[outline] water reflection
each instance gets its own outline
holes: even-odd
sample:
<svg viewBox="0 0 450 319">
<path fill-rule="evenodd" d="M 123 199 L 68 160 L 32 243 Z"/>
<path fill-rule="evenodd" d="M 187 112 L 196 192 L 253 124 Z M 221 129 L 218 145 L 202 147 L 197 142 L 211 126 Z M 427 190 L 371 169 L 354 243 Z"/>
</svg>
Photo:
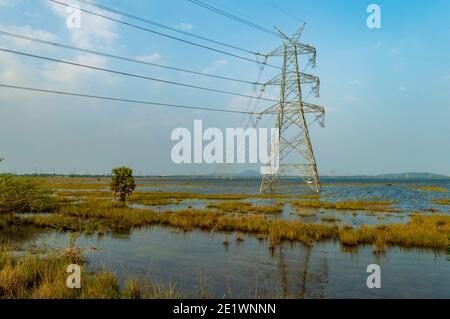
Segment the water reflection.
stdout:
<svg viewBox="0 0 450 319">
<path fill-rule="evenodd" d="M 208 297 L 223 298 L 233 297 L 238 298 L 270 297 L 279 298 L 378 298 L 384 297 L 395 298 L 446 298 L 450 297 L 450 265 L 446 253 L 437 253 L 427 250 L 392 248 L 382 255 L 375 255 L 371 246 L 362 246 L 357 249 L 350 249 L 334 242 L 319 243 L 312 246 L 288 242 L 279 245 L 271 252 L 267 241 L 240 234 L 217 234 L 206 232 L 182 232 L 154 226 L 150 228 L 112 234 L 101 237 L 80 235 L 77 240 L 77 246 L 85 250 L 85 256 L 90 269 L 104 268 L 116 272 L 121 280 L 129 276 L 147 277 L 174 283 L 179 291 L 188 296 L 197 297 L 199 292 L 205 293 Z M 71 242 L 66 233 L 49 232 L 28 234 L 24 237 L 20 235 L 16 237 L 24 247 L 28 245 L 53 249 L 67 247 Z M 366 266 L 373 263 L 379 264 L 382 269 L 382 289 L 371 290 L 366 287 Z M 229 244 L 226 248 L 224 244 L 224 236 L 228 236 Z M 243 240 L 235 241 L 241 235 Z"/>
</svg>

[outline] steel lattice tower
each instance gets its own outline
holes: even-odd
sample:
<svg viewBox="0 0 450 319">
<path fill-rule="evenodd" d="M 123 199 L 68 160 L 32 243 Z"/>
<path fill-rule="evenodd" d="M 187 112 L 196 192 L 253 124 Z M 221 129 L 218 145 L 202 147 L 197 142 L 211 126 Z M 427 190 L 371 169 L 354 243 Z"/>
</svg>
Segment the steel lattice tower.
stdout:
<svg viewBox="0 0 450 319">
<path fill-rule="evenodd" d="M 283 45 L 268 54 L 267 57 L 281 57 L 283 61 L 282 72 L 265 85 L 280 86 L 280 102 L 268 109 L 262 113 L 276 115 L 276 128 L 279 134 L 278 150 L 271 149 L 271 157 L 275 151 L 279 153 L 279 170 L 263 175 L 260 188 L 261 192 L 273 189 L 274 184 L 280 176 L 297 176 L 302 178 L 307 184 L 311 184 L 318 193 L 321 188 L 320 181 L 309 132 L 308 123 L 310 119 L 314 121 L 319 120 L 322 127 L 324 126 L 324 117 L 325 111 L 323 107 L 303 101 L 302 90 L 302 84 L 312 85 L 312 92 L 319 97 L 320 81 L 318 77 L 300 72 L 300 57 L 305 54 L 309 59 L 307 66 L 315 67 L 316 59 L 316 49 L 312 46 L 303 44 L 299 42 L 304 26 L 303 24 L 292 37 L 288 37 L 278 30 L 283 40 Z"/>
</svg>

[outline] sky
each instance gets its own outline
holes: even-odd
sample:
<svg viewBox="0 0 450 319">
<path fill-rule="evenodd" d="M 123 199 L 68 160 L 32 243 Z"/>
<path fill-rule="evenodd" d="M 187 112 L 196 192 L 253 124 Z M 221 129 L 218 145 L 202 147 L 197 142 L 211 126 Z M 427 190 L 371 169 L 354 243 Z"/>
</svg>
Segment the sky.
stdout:
<svg viewBox="0 0 450 319">
<path fill-rule="evenodd" d="M 326 127 L 311 126 L 311 136 L 319 171 L 323 175 L 350 175 L 413 172 L 429 172 L 450 176 L 450 0 L 383 1 L 293 0 L 209 0 L 208 3 L 270 29 L 275 26 L 287 34 L 293 34 L 302 22 L 307 22 L 300 41 L 314 46 L 318 52 L 317 67 L 304 70 L 321 78 L 321 98 L 309 97 L 308 102 L 323 105 L 326 110 Z M 0 171 L 20 173 L 53 173 L 106 174 L 115 166 L 127 165 L 139 174 L 198 174 L 230 169 L 217 165 L 189 164 L 175 165 L 171 158 L 171 132 L 178 127 L 193 128 L 194 119 L 202 119 L 204 127 L 231 128 L 242 127 L 247 120 L 245 115 L 176 109 L 28 92 L 0 88 L 0 157 L 6 158 L 0 165 Z M 69 45 L 217 75 L 256 81 L 260 72 L 257 64 L 169 39 L 82 12 L 80 29 L 67 28 L 67 8 L 46 0 L 0 0 L 0 30 L 39 38 Z M 0 52 L 0 83 L 90 94 L 245 111 L 249 109 L 249 99 L 138 79 Z M 280 39 L 197 6 L 186 0 L 95 0 L 101 4 L 184 31 L 190 32 L 257 52 L 266 53 L 280 46 Z M 168 80 L 253 95 L 253 85 L 208 78 L 155 68 L 7 37 L 0 34 L 0 47 Z M 372 3 L 379 4 L 381 11 L 381 29 L 367 28 L 367 6 Z M 268 80 L 280 71 L 266 67 L 261 73 L 261 80 Z M 127 21 L 173 35 L 177 34 L 113 15 L 117 19 Z M 254 59 L 253 55 L 215 45 L 215 47 Z M 60 0 L 98 12 L 102 12 L 72 0 Z M 267 97 L 278 98 L 276 88 L 267 91 Z M 231 171 L 236 172 L 249 168 L 244 165 L 234 165 Z M 274 58 L 268 61 L 279 66 L 281 61 Z M 257 108 L 263 109 L 268 103 L 261 101 Z M 271 127 L 274 120 L 269 118 L 265 123 Z M 305 67 L 303 57 L 299 63 Z"/>
</svg>

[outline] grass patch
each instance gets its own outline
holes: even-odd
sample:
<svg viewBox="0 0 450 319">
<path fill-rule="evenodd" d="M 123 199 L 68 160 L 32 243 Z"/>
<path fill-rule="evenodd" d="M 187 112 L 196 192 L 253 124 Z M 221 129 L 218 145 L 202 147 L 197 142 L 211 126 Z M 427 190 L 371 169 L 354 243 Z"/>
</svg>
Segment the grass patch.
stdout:
<svg viewBox="0 0 450 319">
<path fill-rule="evenodd" d="M 322 216 L 321 221 L 326 222 L 334 223 L 340 221 L 338 218 L 331 216 L 325 216 L 327 217 L 323 217 Z"/>
<path fill-rule="evenodd" d="M 133 279 L 128 279 L 121 290 L 116 274 L 102 270 L 94 272 L 87 272 L 80 257 L 72 254 L 40 256 L 36 255 L 16 256 L 8 248 L 0 247 L 0 299 L 95 299 L 140 298 L 174 298 L 178 297 L 174 286 L 170 284 L 166 285 L 159 283 L 146 283 Z M 82 268 L 81 289 L 69 289 L 66 285 L 67 275 L 67 266 L 71 264 L 79 264 Z"/>
<path fill-rule="evenodd" d="M 70 205 L 59 208 L 58 213 L 47 216 L 30 216 L 21 218 L 22 223 L 47 228 L 54 228 L 64 230 L 96 232 L 99 228 L 115 230 L 129 230 L 135 227 L 141 227 L 155 225 L 174 227 L 187 231 L 195 229 L 222 232 L 237 232 L 265 237 L 274 242 L 279 242 L 285 240 L 302 242 L 308 245 L 318 241 L 331 240 L 340 240 L 344 245 L 356 240 L 357 244 L 397 245 L 403 247 L 414 247 L 440 249 L 447 249 L 450 235 L 450 216 L 440 215 L 412 215 L 410 221 L 406 224 L 391 224 L 384 226 L 362 226 L 356 229 L 340 228 L 336 225 L 327 225 L 304 223 L 297 221 L 274 220 L 258 215 L 229 215 L 212 210 L 197 210 L 193 209 L 158 213 L 150 210 L 132 209 L 112 203 L 100 203 L 94 202 L 77 205 Z"/>
<path fill-rule="evenodd" d="M 424 191 L 441 192 L 445 192 L 449 191 L 445 188 L 440 186 L 417 186 L 416 189 L 419 190 Z"/>
<path fill-rule="evenodd" d="M 433 200 L 433 203 L 439 205 L 450 205 L 450 198 L 445 198 L 447 199 L 439 199 Z"/>
<path fill-rule="evenodd" d="M 301 217 L 306 218 L 311 217 L 317 215 L 317 212 L 314 210 L 305 209 L 297 208 L 295 211 L 296 214 Z"/>
<path fill-rule="evenodd" d="M 213 208 L 223 212 L 243 213 L 270 214 L 277 214 L 282 213 L 283 209 L 280 205 L 274 206 L 256 206 L 249 202 L 237 201 L 225 201 L 223 202 L 218 202 L 212 203 L 207 205 L 207 208 Z"/>
<path fill-rule="evenodd" d="M 180 199 L 172 198 L 156 197 L 151 194 L 144 192 L 136 192 L 128 198 L 128 201 L 134 203 L 140 204 L 148 206 L 159 206 L 174 205 L 179 204 L 182 200 Z"/>
<path fill-rule="evenodd" d="M 331 202 L 327 202 L 315 200 L 313 201 L 295 200 L 290 202 L 294 207 L 315 208 L 325 209 L 342 210 L 374 211 L 381 211 L 398 212 L 398 210 L 395 210 L 390 207 L 394 202 L 390 201 L 349 201 Z"/>
</svg>

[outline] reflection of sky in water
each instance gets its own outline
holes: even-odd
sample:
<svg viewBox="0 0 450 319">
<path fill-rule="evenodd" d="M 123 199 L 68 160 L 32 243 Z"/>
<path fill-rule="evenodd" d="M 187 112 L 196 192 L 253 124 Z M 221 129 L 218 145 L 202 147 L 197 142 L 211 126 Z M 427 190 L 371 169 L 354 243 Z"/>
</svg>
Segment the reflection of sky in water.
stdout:
<svg viewBox="0 0 450 319">
<path fill-rule="evenodd" d="M 384 256 L 378 256 L 373 253 L 371 247 L 360 247 L 355 250 L 346 250 L 338 243 L 319 243 L 309 247 L 296 243 L 285 243 L 271 252 L 266 241 L 259 241 L 254 237 L 244 237 L 244 241 L 238 245 L 235 240 L 235 234 L 228 234 L 229 244 L 227 248 L 222 244 L 226 235 L 203 232 L 178 232 L 167 228 L 154 227 L 135 231 L 130 234 L 107 236 L 100 240 L 93 236 L 81 236 L 77 242 L 78 247 L 89 248 L 95 247 L 99 250 L 89 251 L 85 253 L 90 269 L 102 267 L 116 272 L 121 279 L 132 276 L 143 276 L 157 280 L 172 281 L 180 292 L 197 298 L 201 281 L 206 282 L 206 290 L 212 298 L 230 297 L 230 288 L 232 288 L 231 297 L 254 297 L 255 293 L 261 297 L 324 298 L 419 298 L 426 297 L 441 298 L 450 297 L 450 263 L 444 254 L 426 250 L 391 248 Z M 39 236 L 34 243 L 39 247 L 66 247 L 69 243 L 68 234 L 50 232 Z M 380 264 L 382 271 L 382 289 L 374 290 L 366 288 L 366 267 L 372 263 Z"/>
</svg>

